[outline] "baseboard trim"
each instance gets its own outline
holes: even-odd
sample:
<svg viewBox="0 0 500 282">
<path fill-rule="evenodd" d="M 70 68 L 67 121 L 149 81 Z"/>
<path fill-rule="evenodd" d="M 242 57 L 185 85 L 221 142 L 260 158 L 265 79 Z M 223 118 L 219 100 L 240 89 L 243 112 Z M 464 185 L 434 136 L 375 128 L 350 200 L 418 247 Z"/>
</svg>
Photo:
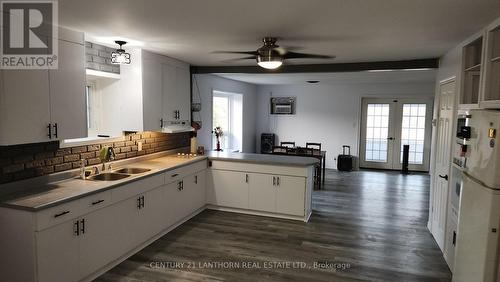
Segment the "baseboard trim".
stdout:
<svg viewBox="0 0 500 282">
<path fill-rule="evenodd" d="M 217 210 L 221 211 L 239 213 L 253 215 L 270 217 L 294 220 L 306 222 L 308 222 L 310 215 L 311 217 L 311 212 L 306 216 L 298 216 L 288 215 L 276 213 L 267 212 L 251 210 L 238 208 L 226 207 L 211 205 L 207 205 L 207 209 L 213 210 Z"/>
</svg>

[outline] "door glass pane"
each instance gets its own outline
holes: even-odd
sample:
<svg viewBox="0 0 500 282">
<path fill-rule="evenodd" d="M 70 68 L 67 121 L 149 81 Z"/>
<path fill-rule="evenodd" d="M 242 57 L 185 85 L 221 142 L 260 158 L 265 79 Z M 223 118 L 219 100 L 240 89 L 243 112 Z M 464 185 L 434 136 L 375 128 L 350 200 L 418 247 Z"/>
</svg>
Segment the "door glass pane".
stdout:
<svg viewBox="0 0 500 282">
<path fill-rule="evenodd" d="M 423 164 L 425 134 L 426 108 L 426 104 L 403 104 L 403 111 L 401 135 L 401 145 L 400 160 L 402 163 L 403 155 L 403 145 L 410 145 L 409 152 L 409 164 Z"/>
<path fill-rule="evenodd" d="M 387 162 L 387 148 L 389 125 L 389 118 L 390 104 L 368 104 L 367 107 L 366 141 L 365 158 L 366 161 L 379 162 Z"/>
</svg>

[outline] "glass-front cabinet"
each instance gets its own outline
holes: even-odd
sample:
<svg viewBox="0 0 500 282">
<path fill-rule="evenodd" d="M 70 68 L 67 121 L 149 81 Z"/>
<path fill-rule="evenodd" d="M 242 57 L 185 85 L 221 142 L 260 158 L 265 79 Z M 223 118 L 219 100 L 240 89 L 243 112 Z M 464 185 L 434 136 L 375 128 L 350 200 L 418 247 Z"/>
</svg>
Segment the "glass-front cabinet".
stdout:
<svg viewBox="0 0 500 282">
<path fill-rule="evenodd" d="M 500 22 L 498 20 L 488 27 L 487 34 L 486 52 L 485 56 L 484 87 L 480 104 L 481 108 L 493 108 L 500 109 Z"/>
<path fill-rule="evenodd" d="M 461 72 L 462 80 L 459 107 L 469 109 L 479 107 L 481 87 L 482 71 L 483 47 L 484 36 L 473 37 L 473 39 L 463 47 L 462 58 L 462 67 Z"/>
</svg>

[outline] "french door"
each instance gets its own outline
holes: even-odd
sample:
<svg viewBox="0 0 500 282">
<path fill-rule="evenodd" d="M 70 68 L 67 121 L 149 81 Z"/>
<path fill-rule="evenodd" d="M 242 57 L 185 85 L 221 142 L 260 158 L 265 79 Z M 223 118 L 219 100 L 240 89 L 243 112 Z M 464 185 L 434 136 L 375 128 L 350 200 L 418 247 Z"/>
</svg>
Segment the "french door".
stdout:
<svg viewBox="0 0 500 282">
<path fill-rule="evenodd" d="M 362 103 L 361 140 L 360 145 L 360 166 L 364 168 L 390 169 L 397 170 L 402 168 L 403 150 L 403 145 L 410 145 L 409 156 L 409 169 L 416 171 L 429 171 L 432 110 L 432 104 L 433 102 L 431 98 L 400 98 L 396 99 L 388 98 L 363 98 Z"/>
</svg>

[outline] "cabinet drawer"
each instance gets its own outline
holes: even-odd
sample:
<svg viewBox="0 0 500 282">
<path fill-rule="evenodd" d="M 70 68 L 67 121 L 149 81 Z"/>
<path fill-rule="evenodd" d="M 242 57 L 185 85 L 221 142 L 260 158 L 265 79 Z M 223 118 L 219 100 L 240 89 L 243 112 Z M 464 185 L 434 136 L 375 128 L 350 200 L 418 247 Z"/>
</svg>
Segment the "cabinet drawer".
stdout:
<svg viewBox="0 0 500 282">
<path fill-rule="evenodd" d="M 91 212 L 100 208 L 105 207 L 111 204 L 111 191 L 106 191 L 104 192 L 98 193 L 81 199 L 83 205 L 85 209 L 84 212 L 85 214 L 89 212 Z"/>
<path fill-rule="evenodd" d="M 61 223 L 81 216 L 84 212 L 85 208 L 83 200 L 79 198 L 79 200 L 72 201 L 67 203 L 61 204 L 57 206 L 43 210 L 35 214 L 36 218 L 36 230 L 39 231 L 47 228 Z"/>
<path fill-rule="evenodd" d="M 139 180 L 123 185 L 111 190 L 111 197 L 113 202 L 118 202 L 129 198 L 148 191 L 155 188 L 163 185 L 165 180 L 165 174 L 157 174 L 155 175 L 146 177 L 146 178 Z"/>
<path fill-rule="evenodd" d="M 198 172 L 206 169 L 207 167 L 207 162 L 208 161 L 205 160 L 198 162 L 185 166 L 174 169 L 165 173 L 165 184 L 169 184 L 178 181 L 187 176 Z"/>
</svg>

